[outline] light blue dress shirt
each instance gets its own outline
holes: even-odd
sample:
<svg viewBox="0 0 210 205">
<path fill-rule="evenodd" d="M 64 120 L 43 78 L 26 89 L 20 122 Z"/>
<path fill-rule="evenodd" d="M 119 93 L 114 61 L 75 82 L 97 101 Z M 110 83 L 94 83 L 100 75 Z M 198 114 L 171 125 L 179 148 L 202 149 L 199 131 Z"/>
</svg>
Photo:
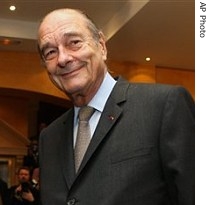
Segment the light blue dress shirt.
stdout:
<svg viewBox="0 0 210 205">
<path fill-rule="evenodd" d="M 95 111 L 93 115 L 90 119 L 89 121 L 91 132 L 91 137 L 92 137 L 100 118 L 102 112 L 104 108 L 108 98 L 116 82 L 112 76 L 107 72 L 103 81 L 99 89 L 96 94 L 88 104 L 88 106 L 95 108 Z M 75 106 L 74 109 L 75 113 L 74 120 L 74 145 L 75 147 L 77 133 L 78 127 L 78 112 L 80 108 Z"/>
</svg>

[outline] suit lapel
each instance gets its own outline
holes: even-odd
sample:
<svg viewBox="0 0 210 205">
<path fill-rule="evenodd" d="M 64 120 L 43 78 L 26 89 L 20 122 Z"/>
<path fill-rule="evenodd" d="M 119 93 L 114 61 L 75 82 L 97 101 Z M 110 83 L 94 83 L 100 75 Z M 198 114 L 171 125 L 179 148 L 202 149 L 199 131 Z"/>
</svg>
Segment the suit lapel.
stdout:
<svg viewBox="0 0 210 205">
<path fill-rule="evenodd" d="M 63 122 L 62 128 L 61 126 L 62 132 L 60 147 L 60 160 L 63 172 L 64 177 L 66 181 L 68 187 L 70 188 L 75 176 L 74 165 L 74 161 L 73 142 L 73 126 L 74 112 L 72 108 L 68 113 L 65 120 Z"/>
</svg>

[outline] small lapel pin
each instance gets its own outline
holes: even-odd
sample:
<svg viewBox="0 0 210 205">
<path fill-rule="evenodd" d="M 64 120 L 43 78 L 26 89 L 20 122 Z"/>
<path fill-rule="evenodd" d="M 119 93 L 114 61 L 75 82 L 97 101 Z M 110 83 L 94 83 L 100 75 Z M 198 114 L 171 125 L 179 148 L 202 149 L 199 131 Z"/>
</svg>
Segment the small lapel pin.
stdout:
<svg viewBox="0 0 210 205">
<path fill-rule="evenodd" d="M 108 116 L 109 120 L 113 121 L 115 119 L 114 116 L 110 115 Z"/>
</svg>

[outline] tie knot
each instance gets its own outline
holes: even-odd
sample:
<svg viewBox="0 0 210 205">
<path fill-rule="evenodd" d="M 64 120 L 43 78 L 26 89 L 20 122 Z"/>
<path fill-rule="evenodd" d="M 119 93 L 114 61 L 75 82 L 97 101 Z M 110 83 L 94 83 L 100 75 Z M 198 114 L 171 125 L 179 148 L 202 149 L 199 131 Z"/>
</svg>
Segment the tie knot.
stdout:
<svg viewBox="0 0 210 205">
<path fill-rule="evenodd" d="M 83 107 L 81 107 L 79 111 L 79 120 L 82 121 L 89 121 L 89 120 L 94 112 L 94 108 L 93 107 L 85 106 Z"/>
</svg>

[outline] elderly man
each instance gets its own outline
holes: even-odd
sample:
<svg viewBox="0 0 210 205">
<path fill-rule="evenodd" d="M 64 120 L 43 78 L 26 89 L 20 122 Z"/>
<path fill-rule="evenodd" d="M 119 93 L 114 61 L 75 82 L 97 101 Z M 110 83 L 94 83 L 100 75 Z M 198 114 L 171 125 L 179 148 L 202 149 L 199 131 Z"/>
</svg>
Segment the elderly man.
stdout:
<svg viewBox="0 0 210 205">
<path fill-rule="evenodd" d="M 74 105 L 74 107 L 61 116 L 41 132 L 39 153 L 40 159 L 40 186 L 42 205 L 71 205 L 75 204 L 84 205 L 194 205 L 194 102 L 188 92 L 183 87 L 151 84 L 132 84 L 121 78 L 114 79 L 109 73 L 105 62 L 107 58 L 107 50 L 104 35 L 84 13 L 78 10 L 68 9 L 59 9 L 49 13 L 41 22 L 38 32 L 38 45 L 40 54 L 50 78 L 57 87 L 67 94 Z"/>
</svg>

